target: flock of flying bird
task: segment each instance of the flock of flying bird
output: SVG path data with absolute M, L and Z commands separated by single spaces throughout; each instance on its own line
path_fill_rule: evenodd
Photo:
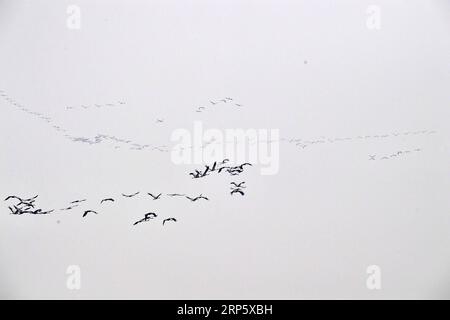
M 204 178 L 210 174 L 215 173 L 219 173 L 226 172 L 231 176 L 235 176 L 239 175 L 244 172 L 245 166 L 252 166 L 252 164 L 247 162 L 239 165 L 232 166 L 227 164 L 229 161 L 229 159 L 225 159 L 220 162 L 215 161 L 212 165 L 205 165 L 204 169 L 200 170 L 193 170 L 195 171 L 188 174 L 194 179 Z M 246 195 L 243 190 L 247 187 L 245 185 L 244 187 L 245 181 L 240 183 L 234 182 L 230 182 L 232 191 L 230 193 L 231 195 L 235 194 L 239 194 L 242 196 Z
M 422 135 L 427 135 L 434 134 L 438 131 L 432 130 L 416 130 L 414 131 L 410 131 L 387 133 L 383 134 L 367 135 L 362 135 L 346 137 L 336 137 L 338 138 L 325 137 L 323 136 L 318 139 L 285 138 L 281 138 L 280 141 L 285 142 L 292 144 L 296 147 L 303 149 L 315 145 L 319 145 L 329 143 L 335 143 L 349 141 L 353 141 L 376 140 L 390 138 L 413 136 Z M 404 151 L 399 151 L 394 155 L 390 155 L 381 157 L 380 160 L 385 160 L 391 158 L 396 157 L 402 154 L 407 154 L 413 150 L 406 150 Z M 369 154 L 369 160 L 375 160 L 375 156 Z M 421 149 L 416 148 L 414 151 L 420 151 Z
M 229 162 L 229 159 L 224 159 L 223 161 L 219 162 L 215 161 L 212 165 L 205 165 L 205 168 L 201 170 L 194 170 L 194 172 L 190 172 L 189 175 L 191 175 L 193 179 L 196 179 L 205 177 L 211 173 L 215 172 L 220 173 L 224 171 L 228 173 L 232 176 L 234 176 L 238 175 L 244 171 L 244 167 L 247 166 L 252 166 L 252 164 L 248 163 L 244 163 L 239 165 L 233 166 L 229 166 L 225 165 Z
M 10 195 L 3 201 L 16 201 L 8 206 L 11 215 L 17 215 L 29 214 L 38 215 L 42 215 L 54 213 L 56 209 L 48 210 L 44 210 L 38 207 L 36 202 L 38 195 L 31 198 L 24 198 L 14 195 Z M 205 177 L 214 172 L 227 172 L 231 175 L 238 175 L 244 171 L 245 166 L 253 166 L 249 163 L 245 163 L 235 166 L 225 165 L 229 162 L 229 158 L 222 161 L 216 162 L 210 166 L 206 165 L 203 171 L 195 170 L 195 173 L 188 173 L 195 179 Z M 165 195 L 168 197 L 181 197 L 187 199 L 192 202 L 196 202 L 201 200 L 206 201 L 210 199 L 202 194 L 195 196 L 191 196 L 179 193 L 170 193 Z M 245 182 L 231 182 L 231 195 L 236 194 L 244 195 Z M 73 210 L 81 206 L 88 199 L 79 199 L 70 202 L 66 207 L 59 209 L 59 211 L 66 211 Z M 144 222 L 150 221 L 158 217 L 158 214 L 154 212 L 148 212 L 141 218 L 133 223 L 134 226 Z M 116 199 L 112 197 L 107 197 L 100 200 L 100 205 L 104 205 L 116 202 Z M 147 191 L 147 195 L 154 201 L 159 200 L 163 197 L 163 193 L 154 194 Z M 142 193 L 138 191 L 133 193 L 121 193 L 122 198 L 133 198 Z M 84 218 L 92 214 L 98 214 L 98 211 L 90 209 L 83 210 L 82 217 Z M 167 217 L 162 220 L 163 227 L 168 222 L 177 222 L 176 217 Z
M 7 197 L 4 201 L 15 201 L 17 202 L 9 206 L 10 214 L 16 215 L 31 214 L 52 214 L 56 209 L 45 211 L 37 207 L 36 200 L 39 196 L 37 195 L 31 198 L 22 198 L 18 196 L 12 195 Z M 83 203 L 87 201 L 87 199 L 72 200 L 68 206 L 60 209 L 60 211 L 65 211 L 72 210 L 78 207 Z M 195 202 L 199 200 L 210 200 L 201 194 L 198 196 L 193 197 L 183 194 L 167 194 L 167 196 L 173 197 L 177 196 L 184 197 L 192 202 Z M 134 225 L 148 221 L 157 217 L 158 216 L 155 212 L 150 212 L 145 214 L 143 218 L 132 224 Z M 87 210 L 82 210 L 82 218 L 92 214 L 98 214 L 98 212 L 94 210 L 89 209 Z M 100 203 L 102 205 L 106 203 L 112 203 L 116 201 L 113 197 L 109 197 L 101 200 Z M 127 198 L 133 198 L 140 194 L 140 192 L 136 192 L 131 194 L 122 194 L 122 197 Z M 147 193 L 153 200 L 157 200 L 161 199 L 162 193 L 155 195 L 151 193 Z M 176 218 L 168 217 L 163 220 L 163 225 L 167 222 L 171 221 L 176 222 Z
M 93 145 L 108 141 L 112 142 L 116 144 L 115 148 L 120 148 L 120 145 L 127 145 L 129 149 L 138 150 L 150 149 L 162 152 L 170 152 L 167 145 L 152 146 L 148 144 L 142 144 L 136 143 L 131 140 L 119 138 L 112 135 L 98 134 L 92 138 L 78 137 L 68 134 L 66 129 L 53 123 L 52 118 L 41 113 L 32 111 L 19 103 L 8 95 L 2 90 L 0 90 L 0 95 L 8 103 L 17 108 L 46 122 L 59 132 L 63 132 L 65 137 L 75 142 L 81 142 Z M 281 138 L 280 140 L 296 146 L 303 149 L 313 145 L 346 141 L 352 141 L 372 139 L 381 139 L 414 135 L 433 134 L 437 132 L 433 130 L 418 130 L 374 135 L 362 135 L 350 137 L 332 138 L 328 138 L 323 136 L 318 139 L 313 140 L 309 140 L 297 138 Z M 227 173 L 231 176 L 237 176 L 244 172 L 245 166 L 253 166 L 248 162 L 237 165 L 229 165 L 229 159 L 225 159 L 205 166 L 201 169 L 189 173 L 193 180 L 206 177 L 214 173 L 220 174 Z M 44 210 L 37 207 L 36 200 L 38 196 L 30 198 L 23 198 L 14 195 L 6 197 L 5 201 L 11 201 L 15 199 L 16 203 L 8 206 L 11 214 L 16 215 L 30 214 L 37 215 L 42 215 L 54 213 L 56 209 L 48 210 Z M 403 156 L 409 153 L 422 151 L 417 148 L 413 150 L 401 150 L 389 155 L 377 157 L 377 155 L 369 155 L 369 160 L 385 160 Z M 234 181 L 230 183 L 230 195 L 245 195 L 244 189 L 246 189 L 245 181 L 239 182 Z M 78 107 L 66 107 L 67 110 L 78 108 L 88 109 L 93 108 L 112 107 L 118 105 L 124 105 L 125 101 L 118 101 L 117 104 L 111 103 L 104 104 L 82 105 Z M 209 101 L 211 107 L 221 104 L 226 104 L 242 108 L 242 104 L 236 103 L 233 98 L 225 97 L 226 98 Z M 201 195 L 193 197 L 183 194 L 174 193 L 165 195 L 169 197 L 183 197 L 193 202 L 204 200 L 209 201 L 208 197 Z M 158 217 L 158 214 L 154 212 L 148 212 L 141 218 L 132 224 L 135 225 L 152 220 Z M 67 211 L 72 210 L 78 207 L 87 200 L 83 199 L 73 201 L 59 211 Z M 82 218 L 92 214 L 99 214 L 94 210 L 89 209 L 83 211 Z M 162 226 L 169 222 L 177 222 L 177 218 L 169 217 L 162 220 Z M 101 200 L 100 205 L 117 201 L 113 198 L 109 197 Z M 159 200 L 164 195 L 161 193 L 157 194 L 147 193 L 154 200 Z M 140 194 L 140 192 L 129 194 L 121 194 L 125 198 L 133 198 Z M 196 109 L 197 114 L 206 111 L 209 107 L 201 106 Z M 158 118 L 155 123 L 162 124 L 166 120 L 162 118 Z
M 160 145 L 138 143 L 129 139 L 121 138 L 111 135 L 99 133 L 92 137 L 77 136 L 68 132 L 70 131 L 58 124 L 49 116 L 42 113 L 33 111 L 28 108 L 7 94 L 4 90 L 0 90 L 0 96 L 10 105 L 39 119 L 44 121 L 48 124 L 55 130 L 63 135 L 67 139 L 73 142 L 83 143 L 91 145 L 96 145 L 101 144 L 104 142 L 110 142 L 114 145 L 114 149 L 128 148 L 130 150 L 137 150 L 139 151 L 146 150 L 150 151 L 169 152 L 169 147 L 165 144 L 158 144 Z M 117 101 L 116 103 L 96 104 L 89 105 L 71 106 L 64 107 L 66 110 L 79 109 L 101 108 L 118 106 L 127 104 L 123 101 Z M 210 105 L 213 106 L 221 104 L 226 104 L 241 107 L 244 105 L 235 102 L 234 98 L 226 97 L 226 98 L 215 100 L 217 101 L 210 100 Z M 162 124 L 166 122 L 164 118 L 157 118 L 155 122 L 158 124 Z M 197 108 L 196 112 L 201 112 L 207 109 L 203 106 Z
M 112 135 L 102 134 L 98 134 L 91 138 L 73 135 L 68 132 L 68 130 L 57 124 L 55 122 L 51 117 L 42 113 L 31 110 L 7 94 L 4 90 L 0 90 L 0 95 L 7 103 L 21 111 L 35 117 L 51 126 L 55 130 L 63 135 L 67 139 L 73 142 L 79 142 L 94 145 L 107 141 L 111 142 L 115 144 L 114 148 L 117 149 L 123 147 L 127 147 L 131 150 L 142 150 L 146 149 L 155 151 L 168 152 L 168 146 L 164 145 L 153 145 L 136 143 L 129 139 L 118 138 Z M 119 101 L 118 104 L 125 104 L 125 101 Z M 90 106 L 81 106 L 84 107 L 92 107 Z M 65 107 L 68 108 L 75 108 L 73 107 Z M 113 105 L 109 103 L 108 105 Z

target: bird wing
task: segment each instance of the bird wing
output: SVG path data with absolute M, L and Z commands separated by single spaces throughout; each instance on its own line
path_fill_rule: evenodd
M 9 196 L 3 201 L 8 201 L 10 199 L 17 199 L 22 201 L 23 200 L 16 196 Z

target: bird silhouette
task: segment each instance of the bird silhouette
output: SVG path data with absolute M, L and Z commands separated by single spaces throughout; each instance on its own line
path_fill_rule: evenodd
M 162 194 L 161 193 L 156 196 L 152 195 L 154 194 L 148 193 L 148 195 L 149 195 L 154 199 L 152 200 L 156 200 L 160 198 Z
M 116 201 L 112 198 L 106 198 L 101 200 L 101 204 L 105 202 L 109 202 L 108 201 L 112 202 Z
M 165 223 L 171 221 L 176 222 L 178 221 L 174 218 L 166 218 L 168 219 L 164 219 L 162 224 L 164 225 Z
M 205 166 L 205 170 L 201 175 L 201 177 L 205 177 L 210 169 L 211 168 L 207 165 Z
M 39 196 L 37 195 L 31 198 L 27 199 L 23 199 L 17 196 L 13 195 L 10 196 L 9 196 L 3 201 L 8 201 L 10 199 L 14 199 L 18 200 L 22 202 L 33 202 L 33 200 L 34 200 Z
M 71 206 L 64 208 L 60 209 L 61 211 L 65 211 L 74 209 L 75 208 L 79 206 L 77 205 L 73 205 L 75 206 Z
M 233 185 L 237 188 L 246 188 L 246 187 L 242 185 L 246 183 L 244 182 L 239 183 L 239 184 L 235 182 L 234 182 L 229 183 Z
M 38 209 L 34 211 L 29 212 L 31 211 L 26 212 L 28 213 L 35 214 L 48 214 L 54 212 L 54 210 L 44 211 L 41 210 L 43 209 Z
M 209 199 L 201 194 L 200 195 L 194 198 L 187 196 L 185 197 L 188 199 L 192 201 L 193 202 L 194 202 L 200 199 L 209 200 Z
M 146 213 L 144 217 L 146 219 L 152 219 L 157 217 L 157 214 L 152 212 L 148 213 Z
M 168 194 L 166 195 L 172 197 L 181 196 L 185 196 L 185 194 L 171 193 L 172 194 Z
M 243 189 L 238 188 L 233 190 L 229 193 L 232 195 L 236 193 L 238 193 L 242 195 L 242 197 L 245 193 L 241 190 Z
M 157 217 L 157 214 L 152 212 L 148 213 L 146 213 L 143 218 L 135 222 L 133 225 L 136 225 L 140 223 L 145 222 Z
M 85 199 L 81 199 L 83 200 L 76 200 L 69 203 L 74 204 L 84 202 L 87 200 Z
M 201 172 L 199 170 L 195 170 L 195 173 L 190 173 L 188 174 L 193 176 L 193 178 L 200 178 L 201 176 Z
M 225 166 L 220 168 L 219 169 L 218 171 L 220 174 L 223 170 L 227 170 L 228 168 L 228 170 L 232 168 L 231 167 Z
M 82 217 L 84 217 L 88 215 L 90 213 L 99 214 L 95 211 L 91 210 L 86 210 L 88 211 L 85 211 Z
M 23 211 L 16 206 L 12 206 L 14 207 L 14 211 L 13 209 L 10 205 L 8 208 L 10 209 L 11 213 L 12 214 L 16 215 L 20 215 L 24 213 Z
M 123 194 L 122 192 L 122 196 L 129 198 L 133 197 L 139 194 L 140 193 L 138 190 L 138 192 L 131 194 Z
M 252 164 L 250 163 L 244 163 L 236 167 L 239 168 L 242 170 L 243 170 L 243 167 L 247 165 L 252 166 Z

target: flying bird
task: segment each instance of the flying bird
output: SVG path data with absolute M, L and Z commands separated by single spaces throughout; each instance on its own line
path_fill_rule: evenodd
M 230 194 L 233 195 L 234 193 L 238 193 L 242 195 L 243 197 L 245 193 L 240 189 L 238 188 L 233 190 L 232 190 Z
M 157 214 L 152 212 L 148 213 L 146 213 L 144 217 L 146 219 L 152 219 L 157 217 Z
M 201 194 L 199 194 L 201 195 L 194 198 L 192 198 L 188 196 L 186 196 L 186 198 L 192 201 L 193 202 L 194 202 L 200 199 L 209 200 L 209 199 Z
M 230 168 L 231 170 L 231 167 L 225 166 L 220 168 L 219 168 L 218 172 L 221 173 L 223 170 L 228 169 L 227 172 Z
M 174 218 L 166 218 L 168 219 L 164 219 L 162 224 L 164 225 L 165 223 L 171 221 L 176 222 L 178 221 Z
M 78 205 L 73 205 L 75 206 L 71 206 L 64 208 L 60 209 L 61 211 L 65 211 L 70 210 L 74 208 L 78 207 Z
M 138 192 L 131 194 L 123 194 L 122 192 L 122 196 L 130 198 L 135 196 L 139 194 L 140 193 L 138 190 Z
M 152 212 L 148 213 L 146 213 L 143 218 L 135 222 L 133 225 L 136 225 L 142 222 L 145 222 L 157 217 L 157 214 Z
M 175 197 L 176 196 L 185 196 L 185 194 L 171 193 L 173 194 L 167 194 L 167 196 Z
M 237 188 L 246 188 L 246 187 L 242 185 L 246 183 L 244 182 L 239 183 L 239 184 L 235 182 L 234 182 L 229 183 L 233 185 Z
M 41 210 L 43 209 L 38 209 L 34 211 L 29 212 L 31 211 L 26 211 L 26 213 L 37 214 L 48 214 L 53 212 L 55 210 L 43 211 Z
M 154 194 L 148 193 L 148 195 L 149 195 L 154 199 L 152 200 L 156 200 L 159 199 L 162 194 L 161 193 L 156 196 L 152 195 Z
M 87 200 L 85 199 L 81 200 L 76 200 L 69 203 L 74 204 L 84 202 Z
M 4 201 L 8 201 L 10 199 L 15 199 L 21 201 L 22 201 L 22 199 L 16 196 L 8 196 L 8 197 L 4 199 Z
M 211 168 L 207 165 L 205 166 L 205 170 L 201 175 L 202 177 L 206 176 L 208 172 L 210 169 Z
M 200 178 L 201 174 L 201 172 L 197 170 L 195 170 L 195 173 L 190 173 L 188 174 L 193 176 L 193 178 Z
M 112 198 L 106 198 L 101 200 L 101 204 L 108 201 L 112 202 L 116 201 Z
M 8 208 L 10 209 L 11 213 L 11 214 L 20 215 L 24 213 L 23 211 L 15 206 L 13 206 L 15 210 L 9 206 Z
M 88 211 L 85 211 L 82 217 L 84 217 L 88 215 L 90 213 L 99 214 L 95 211 L 91 210 L 86 210 Z
M 236 167 L 239 168 L 242 170 L 244 169 L 242 168 L 246 165 L 252 166 L 252 164 L 250 163 L 244 163 Z

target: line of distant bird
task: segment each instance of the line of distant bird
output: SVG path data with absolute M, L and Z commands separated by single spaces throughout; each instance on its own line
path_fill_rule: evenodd
M 125 103 L 127 102 L 121 100 L 114 103 L 97 104 L 87 105 L 72 106 L 68 106 L 67 105 L 66 110 L 83 109 L 98 108 L 113 107 L 123 105 L 127 104 Z
M 308 140 L 303 139 L 299 138 L 281 138 L 280 141 L 288 142 L 290 144 L 294 144 L 295 146 L 303 149 L 313 145 L 319 144 L 340 142 L 347 141 L 352 141 L 372 139 L 382 139 L 392 137 L 426 134 L 434 134 L 438 132 L 434 130 L 415 130 L 417 131 L 412 131 L 396 132 L 387 134 L 365 135 L 352 136 L 348 137 L 328 138 L 323 136 L 318 139 Z
M 242 107 L 243 105 L 239 103 L 234 102 L 234 99 L 230 97 L 226 97 L 221 99 L 215 100 L 209 100 L 210 106 L 215 106 L 219 104 L 226 104 L 233 105 L 237 107 Z M 197 113 L 200 113 L 206 110 L 208 108 L 205 106 L 198 106 L 196 110 Z
M 421 148 L 417 148 L 413 150 L 401 150 L 396 152 L 389 155 L 382 156 L 378 158 L 377 159 L 377 155 L 369 155 L 369 160 L 373 161 L 374 160 L 386 160 L 391 159 L 409 154 L 413 152 L 419 152 L 423 150 Z
M 169 152 L 167 145 L 155 145 L 153 146 L 146 144 L 133 143 L 133 141 L 119 138 L 110 135 L 98 134 L 91 138 L 73 135 L 68 133 L 68 130 L 59 125 L 54 123 L 53 119 L 49 116 L 39 112 L 33 111 L 21 104 L 10 96 L 3 90 L 1 90 L 0 95 L 5 101 L 19 110 L 42 120 L 52 128 L 63 135 L 67 139 L 73 142 L 79 142 L 91 145 L 99 144 L 105 141 L 111 141 L 117 144 L 113 147 L 118 150 L 122 146 L 127 146 L 129 150 L 145 150 L 143 149 L 162 152 Z M 123 101 L 116 102 L 120 105 L 126 103 Z M 85 109 L 89 107 L 85 105 L 80 106 Z M 104 106 L 111 106 L 114 104 L 109 103 Z M 72 109 L 76 107 L 66 107 L 66 109 Z M 102 106 L 104 105 L 93 105 L 96 106 Z

